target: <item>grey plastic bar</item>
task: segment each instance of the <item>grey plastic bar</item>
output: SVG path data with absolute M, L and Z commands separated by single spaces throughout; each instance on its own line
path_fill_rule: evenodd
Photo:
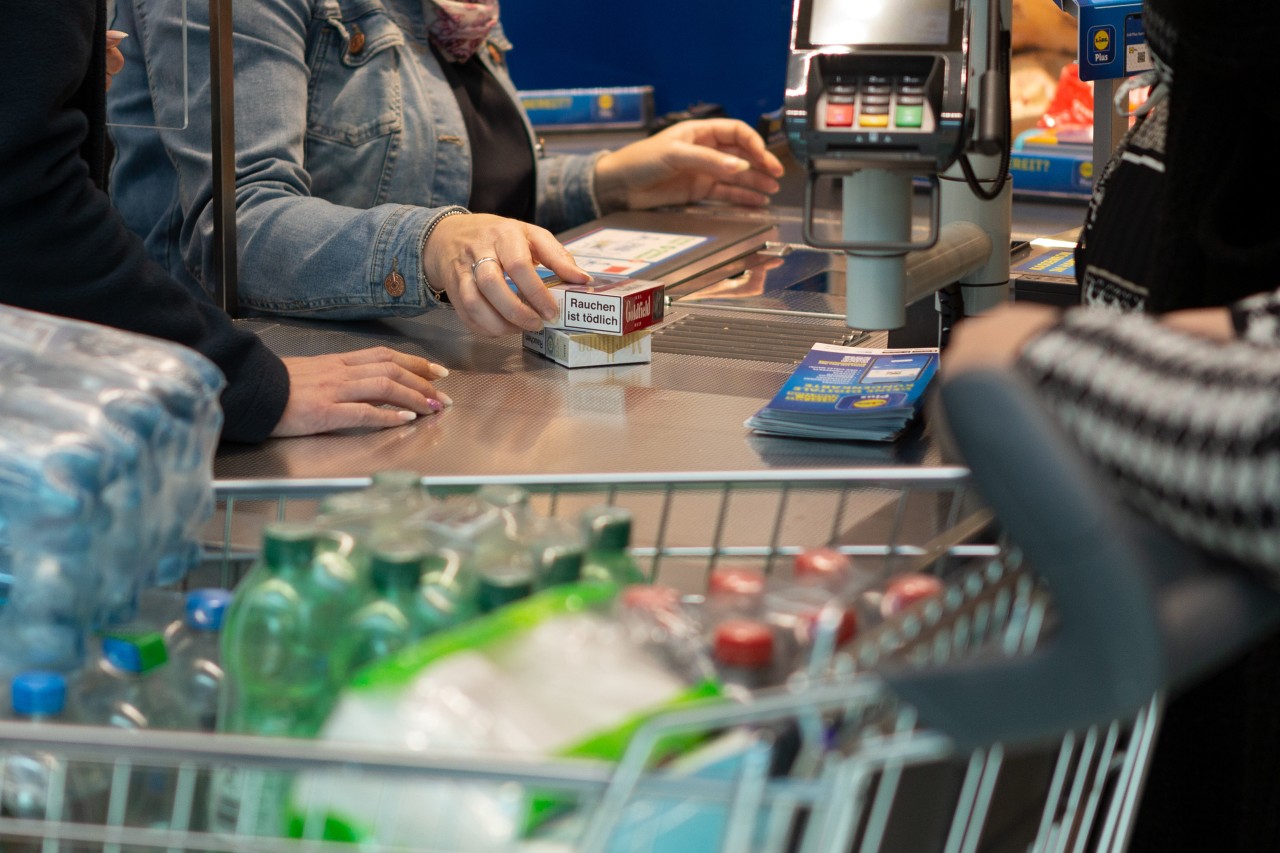
M 1121 504 L 1113 490 L 1059 430 L 1022 379 L 1010 373 L 972 371 L 943 383 L 939 398 L 954 444 L 969 466 L 974 484 L 1037 576 L 1048 584 L 1056 615 L 1055 625 L 1034 653 L 1020 657 L 982 658 L 929 671 L 881 673 L 896 693 L 919 710 L 921 722 L 951 736 L 962 749 L 998 742 L 1027 742 L 1060 738 L 1063 733 L 1137 714 L 1159 690 L 1178 690 L 1220 665 L 1280 624 L 1280 593 L 1246 571 L 1221 564 L 1169 536 Z

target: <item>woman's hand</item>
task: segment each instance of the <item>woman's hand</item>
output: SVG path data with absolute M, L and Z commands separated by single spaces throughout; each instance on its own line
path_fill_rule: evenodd
M 289 398 L 280 420 L 271 435 L 277 437 L 308 435 L 355 427 L 385 428 L 405 424 L 420 415 L 432 414 L 453 403 L 449 397 L 435 389 L 433 382 L 448 376 L 448 370 L 423 358 L 399 352 L 386 347 L 376 347 L 345 353 L 284 359 L 290 382 Z
M 107 30 L 106 35 L 106 90 L 110 89 L 114 75 L 123 69 L 125 62 L 123 55 L 118 46 L 129 34 L 116 30 Z
M 596 196 L 603 212 L 627 209 L 640 209 L 710 200 L 753 206 L 765 205 L 779 187 L 777 180 L 784 172 L 782 164 L 766 147 L 759 134 L 742 121 L 725 118 L 681 121 L 652 136 L 606 154 L 598 161 L 595 172 Z
M 423 264 L 430 287 L 447 291 L 449 301 L 467 328 L 477 334 L 494 336 L 542 328 L 544 322 L 558 318 L 557 305 L 534 267 L 541 263 L 564 281 L 577 284 L 589 282 L 592 277 L 578 265 L 568 250 L 545 228 L 490 214 L 461 214 L 444 217 L 432 232 L 423 251 Z M 506 277 L 519 289 L 513 291 Z

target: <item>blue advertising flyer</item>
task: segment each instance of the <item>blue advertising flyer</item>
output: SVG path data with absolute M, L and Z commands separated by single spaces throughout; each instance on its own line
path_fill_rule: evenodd
M 885 441 L 893 441 L 918 414 L 926 390 L 938 368 L 938 348 L 879 349 L 816 343 L 769 403 L 744 423 L 748 427 L 763 434 Z

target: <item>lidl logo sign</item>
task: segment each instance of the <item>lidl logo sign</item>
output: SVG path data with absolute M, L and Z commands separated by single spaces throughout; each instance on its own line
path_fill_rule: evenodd
M 1112 62 L 1115 55 L 1115 32 L 1113 26 L 1098 26 L 1091 29 L 1088 34 L 1088 44 L 1090 48 L 1087 58 L 1091 64 L 1100 65 Z

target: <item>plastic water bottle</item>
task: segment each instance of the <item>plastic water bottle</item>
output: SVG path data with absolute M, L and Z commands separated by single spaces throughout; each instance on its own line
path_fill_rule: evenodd
M 215 730 L 224 677 L 221 662 L 220 631 L 233 594 L 228 590 L 217 588 L 191 590 L 186 596 L 184 619 L 167 636 L 169 662 L 162 672 L 163 679 L 184 708 L 183 728 L 210 732 Z
M 330 651 L 349 613 L 357 607 L 363 591 L 357 573 L 339 550 L 319 549 L 320 533 L 311 525 L 276 521 L 265 528 L 262 556 L 239 585 L 224 618 L 221 649 L 225 681 L 223 706 L 219 715 L 219 729 L 229 732 L 303 738 L 316 736 L 339 690 L 331 670 Z M 284 802 L 290 781 L 285 773 L 221 770 L 214 773 L 210 823 L 215 830 L 277 835 L 284 831 Z
M 768 686 L 775 681 L 775 635 L 771 627 L 763 622 L 744 618 L 730 618 L 718 623 L 714 628 L 713 654 L 719 676 L 728 693 L 740 699 L 748 699 L 751 692 Z
M 535 567 L 538 588 L 581 582 L 585 553 L 585 544 L 580 531 L 567 522 L 554 518 L 542 518 L 534 525 L 527 539 Z
M 798 583 L 821 586 L 835 593 L 845 594 L 850 584 L 855 578 L 855 568 L 852 559 L 836 548 L 818 546 L 806 548 L 796 554 L 793 561 L 793 579 Z
M 424 620 L 424 634 L 456 625 L 476 614 L 475 578 L 465 553 L 450 547 L 436 547 L 426 552 L 418 593 L 418 610 Z
M 158 675 L 168 659 L 163 637 L 158 631 L 138 634 L 113 634 L 102 637 L 102 654 L 71 683 L 71 716 L 79 723 L 130 730 L 179 728 L 182 721 L 182 713 L 167 691 L 159 688 Z M 176 769 L 157 765 L 134 767 L 130 775 L 126 803 L 126 824 L 134 826 L 168 828 L 173 811 L 173 793 L 176 777 Z M 80 783 L 95 811 L 105 812 L 112 783 L 111 768 L 95 761 L 78 770 Z
M 506 554 L 504 559 L 478 567 L 476 583 L 476 609 L 481 613 L 486 613 L 529 596 L 535 589 L 537 578 L 532 556 L 525 550 L 514 550 Z
M 685 604 L 679 591 L 672 587 L 654 584 L 632 584 L 621 589 L 615 601 L 613 615 L 630 641 L 666 663 L 672 671 L 682 673 L 694 683 L 716 678 L 714 666 L 707 649 L 698 615 Z
M 353 559 L 362 567 L 367 564 L 371 550 L 379 539 L 398 534 L 406 518 L 429 511 L 435 503 L 423 488 L 421 475 L 413 471 L 398 469 L 375 472 L 369 488 L 362 491 L 334 494 L 322 502 L 315 526 L 326 531 L 340 531 L 354 538 L 354 550 Z
M 326 656 L 314 646 L 321 630 L 316 623 L 316 587 L 312 575 L 319 537 L 314 526 L 277 521 L 265 528 L 262 557 L 241 582 L 224 617 L 220 650 L 230 698 L 220 717 L 220 728 L 233 732 L 285 736 L 312 736 L 318 729 L 328 705 L 326 697 L 330 684 Z M 330 640 L 338 626 L 330 624 Z
M 362 667 L 393 654 L 424 635 L 428 629 L 428 622 L 420 608 L 419 588 L 426 555 L 419 549 L 411 547 L 385 548 L 374 551 L 370 568 L 370 579 L 376 596 L 352 613 L 334 640 L 333 668 L 335 681 L 342 685 Z
M 537 521 L 537 517 L 531 506 L 531 496 L 526 488 L 511 484 L 487 484 L 476 491 L 475 497 L 480 503 L 497 509 L 502 517 L 508 539 L 517 540 L 527 537 L 532 531 Z
M 582 529 L 587 548 L 583 563 L 582 576 L 585 581 L 607 582 L 623 586 L 642 582 L 646 580 L 630 553 L 632 529 L 632 515 L 629 509 L 614 505 L 599 505 L 585 509 L 581 516 Z
M 755 618 L 760 615 L 767 578 L 763 572 L 755 568 L 743 566 L 718 566 L 710 572 L 703 605 L 704 619 L 712 631 L 718 622 L 732 617 Z
M 820 584 L 805 584 L 787 579 L 771 580 L 765 591 L 762 602 L 762 620 L 773 628 L 775 637 L 775 656 L 780 666 L 790 671 L 806 668 L 817 653 L 825 656 L 856 638 L 859 626 L 855 609 Z
M 5 758 L 0 793 L 0 813 L 6 817 L 44 822 L 86 819 L 68 773 L 67 762 L 61 758 L 47 752 L 10 753 Z M 18 674 L 11 682 L 11 707 L 14 720 L 37 724 L 63 721 L 67 689 L 65 677 L 58 673 L 43 671 L 29 671 Z M 4 841 L 4 850 L 25 853 L 42 850 L 42 842 L 36 840 L 24 841 L 11 838 Z

